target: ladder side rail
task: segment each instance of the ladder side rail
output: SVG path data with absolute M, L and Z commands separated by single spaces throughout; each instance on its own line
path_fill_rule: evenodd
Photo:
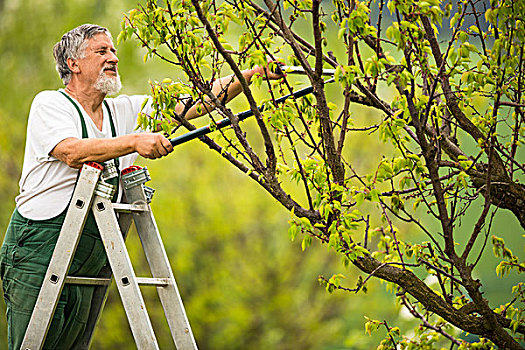
M 67 273 L 71 264 L 94 196 L 94 192 L 101 170 L 85 164 L 76 185 L 69 208 L 67 212 L 41 288 L 21 346 L 25 350 L 36 350 L 42 348 L 61 293 L 63 288 Z
M 87 350 L 90 348 L 93 338 L 94 332 L 100 318 L 108 296 L 110 284 L 96 287 L 93 296 L 90 312 L 83 335 L 82 336 L 81 340 L 75 348 L 75 350 Z M 119 226 L 125 240 L 132 222 L 132 217 L 130 213 L 120 213 L 118 218 Z M 113 279 L 113 274 L 109 262 L 101 271 L 98 277 L 101 278 Z
M 160 234 L 150 206 L 148 205 L 149 210 L 144 212 L 133 212 L 134 222 L 146 256 L 153 278 L 159 278 L 168 277 L 170 283 L 166 286 L 156 288 L 175 344 L 178 350 L 196 350 L 197 346 L 183 304 Z M 140 185 L 123 188 L 130 203 L 141 204 L 148 204 L 143 185 L 139 184 Z
M 94 214 L 114 276 L 119 293 L 138 349 L 158 349 L 158 343 L 140 290 L 138 285 L 136 276 L 130 260 L 118 222 L 110 200 L 96 195 L 92 206 Z

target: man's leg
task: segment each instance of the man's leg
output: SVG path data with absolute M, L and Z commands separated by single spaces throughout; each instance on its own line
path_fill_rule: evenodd
M 60 220 L 31 221 L 23 218 L 16 211 L 8 228 L 0 254 L 0 273 L 7 309 L 9 349 L 18 350 L 22 342 L 60 231 L 61 224 Z M 90 287 L 66 285 L 62 293 L 43 347 L 49 349 L 68 349 L 83 332 L 88 315 L 94 288 Z M 102 243 L 89 224 L 81 237 L 70 271 L 72 275 L 96 277 L 106 261 L 105 253 Z
M 49 330 L 44 349 L 54 350 L 57 349 L 71 349 L 81 338 L 84 332 L 91 308 L 92 299 L 95 287 L 91 286 L 77 285 L 65 285 L 61 299 L 66 295 L 63 313 L 64 322 L 52 323 Z M 102 243 L 100 239 L 91 235 L 85 230 L 78 245 L 74 260 L 68 273 L 73 276 L 93 277 L 97 277 L 101 269 L 106 264 L 106 254 Z M 50 341 L 48 335 L 52 333 L 58 335 L 55 341 Z
M 37 222 L 25 219 L 16 210 L 12 217 L 5 236 L 0 255 L 0 273 L 7 309 L 8 331 L 8 342 L 9 349 L 18 349 L 23 339 L 33 309 L 58 236 L 60 226 L 50 220 Z M 60 304 L 56 309 L 60 309 Z

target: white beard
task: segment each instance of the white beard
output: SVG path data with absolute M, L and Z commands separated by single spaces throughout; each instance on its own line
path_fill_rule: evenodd
M 102 71 L 94 85 L 94 88 L 106 95 L 113 95 L 117 94 L 120 90 L 122 86 L 120 78 L 118 74 L 114 77 L 108 76 Z

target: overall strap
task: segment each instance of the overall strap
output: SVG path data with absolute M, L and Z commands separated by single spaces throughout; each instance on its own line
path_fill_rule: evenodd
M 103 102 L 108 112 L 110 123 L 111 131 L 112 133 L 112 137 L 116 137 L 116 131 L 113 120 L 112 114 L 108 104 L 106 100 L 103 101 Z
M 71 102 L 77 111 L 80 119 L 82 131 L 82 138 L 88 138 L 87 127 L 82 113 L 79 107 L 71 97 L 63 91 L 58 91 L 61 93 Z M 119 159 L 118 157 L 114 159 L 116 170 L 118 175 L 119 176 L 113 179 L 109 179 L 108 182 L 116 186 L 116 192 L 112 201 L 116 202 L 119 190 L 120 167 Z M 107 110 L 109 117 L 110 124 L 112 137 L 116 137 L 117 136 L 112 114 L 108 104 L 106 100 L 104 100 L 103 103 Z
M 85 122 L 82 114 L 79 107 L 78 106 L 73 100 L 70 96 L 63 91 L 58 91 L 61 93 L 71 102 L 76 109 L 80 118 L 82 131 L 82 138 L 88 138 L 87 130 Z M 113 129 L 112 127 L 112 131 L 113 133 Z
M 118 176 L 112 184 L 116 186 L 116 191 L 112 201 L 116 203 L 118 195 L 120 180 L 119 182 L 120 176 L 120 166 L 119 159 L 118 157 L 114 159 L 114 161 Z M 108 104 L 106 100 L 103 101 L 103 102 L 108 112 L 111 129 L 112 134 L 112 138 L 117 136 L 115 126 L 113 120 L 112 114 Z
M 116 137 L 117 136 L 115 126 L 113 120 L 112 114 L 108 104 L 106 100 L 103 101 L 105 107 L 106 107 L 109 117 L 110 124 L 112 135 L 112 137 Z M 117 171 L 119 171 L 119 159 L 118 156 L 115 160 Z

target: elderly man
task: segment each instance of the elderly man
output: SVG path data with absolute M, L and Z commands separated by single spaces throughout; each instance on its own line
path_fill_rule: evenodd
M 117 94 L 121 86 L 118 70 L 118 60 L 110 33 L 106 28 L 86 23 L 66 33 L 53 49 L 57 70 L 66 87 L 57 91 L 43 91 L 34 98 L 29 115 L 24 161 L 20 184 L 20 193 L 16 198 L 16 207 L 8 227 L 0 255 L 0 271 L 7 311 L 9 349 L 19 349 L 22 341 L 75 186 L 79 168 L 87 161 L 112 162 L 119 170 L 130 166 L 138 155 L 152 159 L 161 158 L 174 150 L 164 135 L 137 130 L 137 117 L 140 112 L 150 114 L 152 109 L 150 103 L 140 110 L 146 96 L 120 96 L 113 99 L 105 96 Z M 88 315 L 94 288 L 89 286 L 65 285 L 43 348 L 48 349 L 68 349 L 73 347 L 83 332 Z M 70 270 L 69 275 L 96 276 L 106 262 L 105 252 L 92 213 L 88 218 Z M 217 95 L 225 94 L 227 102 L 241 92 L 240 82 L 227 76 L 215 82 L 212 90 Z M 244 78 L 249 82 L 254 74 L 266 75 L 271 80 L 280 76 L 266 71 L 263 66 L 243 71 Z M 186 115 L 187 120 L 199 116 L 195 106 Z

